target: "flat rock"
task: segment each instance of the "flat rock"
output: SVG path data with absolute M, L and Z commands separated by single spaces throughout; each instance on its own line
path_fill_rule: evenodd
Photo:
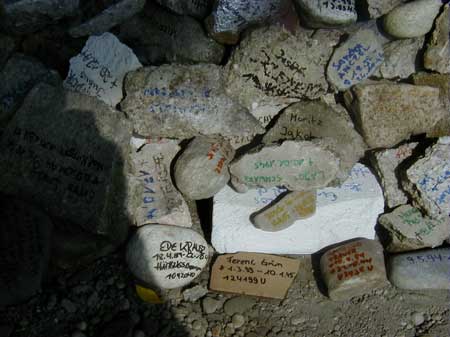
M 202 285 L 198 285 L 183 291 L 183 298 L 185 301 L 192 302 L 196 302 L 207 294 L 208 294 L 208 289 L 204 286 Z
M 354 113 L 357 127 L 369 147 L 374 148 L 380 147 L 387 148 L 392 147 L 401 141 L 407 139 L 412 135 L 428 132 L 433 129 L 437 122 L 442 119 L 446 112 L 443 107 L 440 97 L 439 89 L 427 86 L 418 86 L 407 84 L 398 84 L 386 81 L 356 85 L 348 94 L 347 105 Z
M 328 290 L 328 296 L 333 300 L 337 301 L 346 300 L 363 294 L 369 292 L 374 289 L 385 286 L 387 283 L 383 252 L 383 248 L 378 241 L 365 239 L 360 239 L 340 246 L 334 249 L 329 250 L 320 258 L 320 265 L 321 273 Z
M 383 18 L 383 29 L 389 34 L 397 38 L 411 38 L 423 36 L 431 30 L 435 19 L 439 12 L 442 5 L 442 1 L 430 0 L 417 0 L 397 6 Z
M 0 191 L 21 195 L 41 206 L 49 215 L 66 220 L 82 227 L 92 233 L 102 235 L 116 243 L 122 242 L 126 237 L 128 226 L 125 211 L 125 179 L 126 175 L 124 163 L 128 154 L 128 143 L 130 136 L 130 128 L 123 116 L 97 99 L 44 84 L 40 84 L 31 90 L 21 107 L 5 129 L 0 144 L 0 148 L 5 149 L 0 154 Z
M 206 199 L 212 197 L 224 187 L 230 179 L 230 175 L 228 171 L 228 166 L 230 162 L 234 157 L 235 151 L 227 141 L 217 138 L 195 137 L 177 160 L 174 167 L 174 179 L 179 190 L 188 198 L 194 200 Z
M 327 70 L 327 77 L 329 82 L 339 90 L 343 91 L 363 81 L 372 75 L 382 63 L 384 60 L 384 55 L 383 48 L 377 35 L 372 30 L 366 29 L 361 29 L 347 39 L 343 44 L 336 48 L 329 62 Z
M 450 74 L 450 50 L 449 43 L 450 25 L 449 21 L 450 11 L 450 6 L 447 4 L 444 9 L 435 22 L 435 28 L 429 41 L 424 56 L 424 64 L 425 68 L 445 74 Z
M 173 159 L 180 150 L 177 141 L 166 139 L 147 139 L 145 145 L 139 147 L 139 151 L 133 151 L 130 156 L 132 169 L 128 181 L 128 189 L 129 213 L 134 224 L 139 226 L 151 223 L 156 224 L 175 225 L 185 227 L 192 227 L 192 222 L 188 206 L 182 195 L 177 190 L 172 182 L 171 175 L 171 164 Z
M 368 9 L 368 11 L 370 18 L 376 19 L 388 13 L 393 9 L 406 1 L 404 0 L 366 0 Z
M 123 94 L 123 90 L 122 86 L 125 75 L 129 72 L 137 69 L 142 66 L 130 48 L 123 44 L 111 33 L 105 33 L 99 36 L 90 36 L 80 54 L 70 59 L 70 67 L 68 75 L 64 82 L 64 88 L 98 98 L 107 104 L 114 107 L 122 100 Z
M 182 287 L 188 284 L 198 276 L 206 265 L 208 258 L 208 246 L 205 240 L 196 232 L 190 229 L 175 226 L 155 225 L 147 225 L 138 229 L 128 244 L 126 258 L 129 268 L 136 278 L 158 288 L 165 289 L 172 289 Z
M 450 232 L 450 218 L 446 217 L 435 218 L 435 219 L 426 217 L 421 214 L 420 210 L 409 205 L 403 205 L 388 213 L 383 214 L 379 219 L 379 222 L 387 232 L 388 236 L 388 242 L 385 249 L 389 252 L 400 252 L 421 249 L 429 247 L 433 248 L 442 245 L 444 241 L 448 236 Z
M 260 211 L 250 216 L 251 219 L 256 228 L 270 232 L 276 232 L 287 228 L 293 224 L 298 220 L 308 218 L 314 215 L 316 208 L 316 190 L 312 191 L 297 191 L 289 193 L 283 196 L 277 201 Z
M 288 228 L 282 231 L 269 233 L 255 228 L 249 219 L 251 214 L 269 204 L 287 190 L 279 187 L 252 189 L 246 193 L 238 193 L 226 185 L 214 198 L 212 238 L 212 244 L 219 253 L 232 253 L 240 251 L 245 251 L 276 254 L 312 254 L 327 246 L 356 237 L 363 237 L 373 239 L 375 235 L 374 229 L 379 214 L 384 213 L 384 197 L 375 177 L 366 167 L 360 164 L 356 164 L 348 180 L 340 187 L 328 187 L 317 191 L 317 198 L 316 213 L 310 218 L 298 221 Z
M 52 223 L 45 213 L 34 206 L 9 196 L 1 195 L 0 200 L 1 205 L 0 212 L 1 220 L 0 255 L 0 263 L 2 267 L 0 274 L 0 307 L 17 304 L 27 299 L 36 293 L 40 288 L 46 272 L 50 253 L 50 240 L 52 227 Z
M 414 252 L 399 254 L 392 256 L 388 259 L 388 277 L 391 283 L 398 288 L 412 290 L 439 289 L 450 289 L 449 275 L 450 275 L 450 248 L 443 248 L 441 249 L 431 249 Z
M 264 131 L 254 117 L 248 113 L 246 109 L 235 102 L 224 93 L 221 67 L 213 65 L 195 65 L 191 66 L 175 65 L 164 65 L 159 67 L 146 67 L 128 75 L 125 82 L 126 98 L 121 104 L 122 110 L 126 112 L 134 125 L 134 130 L 139 134 L 145 136 L 156 136 L 178 138 L 189 138 L 199 135 L 214 135 L 233 136 L 260 133 Z
M 73 37 L 76 38 L 84 36 L 101 34 L 129 19 L 142 10 L 147 0 L 122 0 L 109 7 L 96 16 L 90 19 L 78 26 L 74 27 L 69 30 L 69 34 Z
M 407 143 L 393 149 L 380 150 L 370 154 L 370 159 L 377 175 L 380 179 L 386 203 L 390 209 L 400 205 L 407 203 L 408 198 L 400 187 L 398 167 L 405 160 L 411 156 L 418 143 Z
M 174 12 L 181 15 L 187 15 L 195 17 L 201 19 L 205 18 L 210 12 L 213 2 L 212 0 L 157 0 L 158 3 L 168 8 Z
M 299 13 L 303 21 L 301 22 L 313 28 L 328 27 L 332 27 L 353 24 L 357 19 L 357 13 L 355 7 L 355 0 L 332 0 L 328 1 L 302 0 L 295 0 L 295 2 L 299 7 Z
M 0 33 L 0 71 L 2 70 L 3 66 L 4 66 L 16 47 L 15 42 L 13 38 L 6 35 Z
M 325 187 L 335 179 L 339 166 L 339 159 L 331 152 L 325 149 L 320 142 L 300 141 L 286 141 L 281 145 L 274 145 L 266 146 L 256 152 L 250 152 L 235 160 L 230 166 L 230 172 L 239 183 L 242 183 L 252 188 L 261 187 L 270 187 L 283 185 L 289 189 L 299 191 Z

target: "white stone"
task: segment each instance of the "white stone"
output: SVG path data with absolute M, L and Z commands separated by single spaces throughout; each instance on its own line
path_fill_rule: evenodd
M 254 227 L 249 218 L 251 214 L 269 203 L 286 190 L 281 188 L 275 187 L 267 189 L 262 188 L 250 191 L 244 194 L 239 194 L 227 186 L 214 197 L 212 242 L 214 248 L 220 253 L 232 253 L 240 251 L 281 254 L 311 254 L 329 245 L 357 237 L 362 237 L 373 239 L 375 234 L 374 228 L 378 215 L 384 211 L 384 200 L 381 189 L 375 177 L 368 168 L 356 163 L 348 180 L 339 188 L 330 187 L 318 190 L 316 214 L 308 219 L 298 221 L 288 228 L 278 232 L 271 233 L 262 231 Z
M 357 21 L 357 14 L 355 8 L 355 0 L 295 0 L 299 7 L 299 13 L 305 21 L 308 26 L 317 27 L 338 26 L 350 24 Z
M 70 67 L 68 75 L 64 82 L 64 87 L 74 91 L 96 97 L 103 101 L 110 106 L 115 106 L 122 100 L 123 94 L 122 86 L 125 75 L 129 72 L 142 67 L 132 50 L 122 43 L 112 33 L 105 33 L 99 36 L 90 36 L 80 54 L 70 59 Z

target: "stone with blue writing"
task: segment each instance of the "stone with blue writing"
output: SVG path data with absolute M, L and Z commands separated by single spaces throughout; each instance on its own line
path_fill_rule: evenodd
M 402 289 L 413 290 L 442 289 L 450 289 L 450 248 L 441 248 L 439 249 L 431 249 L 393 255 L 388 259 L 387 268 L 389 281 L 395 286 Z
M 220 191 L 230 180 L 230 175 L 228 171 L 229 164 L 234 157 L 235 151 L 227 141 L 218 137 L 213 138 L 209 137 L 200 136 L 194 138 L 189 144 L 176 161 L 174 168 L 174 177 L 177 188 L 181 191 L 183 195 L 192 200 L 197 200 L 210 198 Z
M 127 77 L 125 83 L 126 97 L 121 104 L 121 108 L 129 117 L 133 123 L 135 132 L 142 136 L 155 136 L 185 139 L 200 135 L 244 136 L 265 132 L 258 122 L 244 107 L 240 105 L 227 95 L 223 86 L 223 76 L 222 69 L 217 65 L 165 65 L 158 67 L 147 67 L 131 73 Z
M 343 91 L 363 81 L 371 76 L 384 61 L 384 52 L 378 36 L 372 30 L 362 29 L 352 35 L 342 44 L 335 49 L 327 68 L 327 79 L 336 89 Z
M 105 33 L 99 36 L 90 36 L 80 54 L 70 59 L 70 67 L 68 75 L 64 82 L 64 87 L 70 90 L 98 98 L 107 104 L 114 107 L 122 100 L 123 94 L 122 86 L 125 75 L 129 72 L 138 69 L 142 66 L 133 52 L 130 48 L 123 44 L 112 33 Z
M 299 13 L 303 23 L 313 28 L 328 27 L 334 27 L 352 24 L 357 21 L 357 13 L 355 7 L 355 0 L 295 0 L 295 2 L 299 8 Z
M 450 74 L 450 49 L 449 44 L 450 24 L 449 20 L 450 12 L 450 5 L 446 4 L 442 12 L 435 21 L 435 27 L 426 48 L 424 55 L 424 64 L 425 68 L 443 74 Z
M 136 278 L 147 285 L 162 289 L 173 289 L 185 286 L 192 282 L 201 272 L 208 262 L 209 254 L 208 245 L 203 237 L 195 231 L 187 228 L 173 226 L 159 225 L 146 225 L 138 229 L 129 242 L 127 246 L 126 259 L 129 269 Z
M 201 19 L 205 18 L 210 12 L 212 8 L 213 2 L 212 0 L 157 0 L 158 3 L 168 8 L 174 12 L 181 15 L 187 15 L 195 17 Z

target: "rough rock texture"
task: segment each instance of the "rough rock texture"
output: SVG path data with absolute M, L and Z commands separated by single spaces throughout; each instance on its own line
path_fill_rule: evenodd
M 219 64 L 222 60 L 224 53 L 224 47 L 216 42 L 211 38 L 207 37 L 200 23 L 188 16 L 181 16 L 174 14 L 163 8 L 147 3 L 144 12 L 121 25 L 120 39 L 133 48 L 142 63 L 146 65 L 153 65 L 163 63 L 177 63 L 181 64 L 200 63 L 212 63 Z
M 158 67 L 147 67 L 129 74 L 125 81 L 126 98 L 121 104 L 122 110 L 126 112 L 134 124 L 134 130 L 139 134 L 145 136 L 156 136 L 180 138 L 189 138 L 200 134 L 207 135 L 219 134 L 226 136 L 253 134 L 264 132 L 257 120 L 247 112 L 245 108 L 236 103 L 225 94 L 220 66 L 211 65 L 196 65 L 192 66 L 172 65 L 165 65 Z
M 261 187 L 272 187 L 282 185 L 291 190 L 301 191 L 325 187 L 336 178 L 339 167 L 339 159 L 331 152 L 325 149 L 324 145 L 319 141 L 286 141 L 281 145 L 276 145 L 266 146 L 257 151 L 249 152 L 236 160 L 230 165 L 230 172 L 236 179 L 240 183 L 242 183 L 252 188 Z
M 355 7 L 355 0 L 334 0 L 326 1 L 304 0 L 295 0 L 295 2 L 299 7 L 299 13 L 305 24 L 311 27 L 317 28 L 322 27 L 332 27 L 346 25 L 356 22 L 357 18 L 357 13 Z
M 449 275 L 450 275 L 450 248 L 442 248 L 440 249 L 432 249 L 400 254 L 392 256 L 388 259 L 388 277 L 391 283 L 395 286 L 402 289 L 418 290 L 425 289 L 450 289 Z
M 192 282 L 201 272 L 208 261 L 208 245 L 202 236 L 193 230 L 181 227 L 160 225 L 147 225 L 138 229 L 128 244 L 126 258 L 130 270 L 138 280 L 142 281 L 151 286 L 163 289 L 172 289 L 184 286 Z
M 408 198 L 400 187 L 398 167 L 403 161 L 411 156 L 418 143 L 407 143 L 396 148 L 377 151 L 370 154 L 370 159 L 381 182 L 383 189 L 383 193 L 388 207 L 393 208 L 399 205 L 406 204 L 408 200 Z
M 448 236 L 450 232 L 450 217 L 442 217 L 434 219 L 423 216 L 419 210 L 409 205 L 403 205 L 388 213 L 383 214 L 379 219 L 379 222 L 387 232 L 388 236 L 388 241 L 385 249 L 389 252 L 400 252 L 421 249 L 429 247 L 433 248 L 441 245 Z
M 88 20 L 80 25 L 69 30 L 69 34 L 75 38 L 83 36 L 101 34 L 108 31 L 113 27 L 129 19 L 142 10 L 147 0 L 123 0 L 116 3 L 109 7 L 98 15 Z
M 0 34 L 0 72 L 6 63 L 8 59 L 11 55 L 16 47 L 14 39 L 8 36 L 1 33 Z
M 399 6 L 388 13 L 383 19 L 383 27 L 386 32 L 391 35 L 398 38 L 410 38 L 423 36 L 431 30 L 434 21 L 439 12 L 442 2 L 434 0 L 416 0 Z
M 328 290 L 328 296 L 333 300 L 345 300 L 369 292 L 375 288 L 380 288 L 386 285 L 387 281 L 383 252 L 383 248 L 378 241 L 365 239 L 355 241 L 342 245 L 334 249 L 329 250 L 320 258 L 320 265 L 321 273 Z
M 368 10 L 370 17 L 371 18 L 375 19 L 380 17 L 386 14 L 399 5 L 405 1 L 406 0 L 366 0 L 368 6 Z
M 130 136 L 130 129 L 122 115 L 94 98 L 67 91 L 44 84 L 40 84 L 30 91 L 22 106 L 5 129 L 0 145 L 3 150 L 0 154 L 0 190 L 6 193 L 15 193 L 35 202 L 53 216 L 67 220 L 81 226 L 92 233 L 103 235 L 115 243 L 121 243 L 126 237 L 128 225 L 125 215 L 125 173 L 124 164 L 128 151 L 128 143 Z
M 1 205 L 0 212 L 1 223 L 0 250 L 0 263 L 2 267 L 0 275 L 0 307 L 16 304 L 27 299 L 36 293 L 41 287 L 41 283 L 44 278 L 46 272 L 50 254 L 50 241 L 52 226 L 51 222 L 47 215 L 37 208 L 30 204 L 14 198 L 12 196 L 0 195 L 0 201 Z
M 174 176 L 175 182 L 179 190 L 188 198 L 194 200 L 206 199 L 212 197 L 224 187 L 228 183 L 230 176 L 228 169 L 229 162 L 234 158 L 235 151 L 228 142 L 222 139 L 202 137 L 196 137 L 187 147 L 182 154 L 177 160 L 174 167 Z
M 334 51 L 327 68 L 327 78 L 329 82 L 339 90 L 343 91 L 360 82 L 366 79 L 372 75 L 382 63 L 384 59 L 383 48 L 377 35 L 372 30 L 362 29 L 352 35 Z
M 449 21 L 450 11 L 450 5 L 447 4 L 435 23 L 435 28 L 427 46 L 424 56 L 424 66 L 428 69 L 441 73 L 450 74 L 450 48 L 449 43 L 450 25 Z
M 115 106 L 122 100 L 123 94 L 122 84 L 126 73 L 142 67 L 132 50 L 122 43 L 112 33 L 105 33 L 99 36 L 93 36 L 88 39 L 85 46 L 79 55 L 70 60 L 70 69 L 67 77 L 64 82 L 65 88 L 81 93 L 96 97 L 111 106 Z
M 353 87 L 351 93 L 347 92 L 347 103 L 355 115 L 355 122 L 364 139 L 370 148 L 382 147 L 386 148 L 391 147 L 410 136 L 430 131 L 446 113 L 440 99 L 439 89 L 426 86 L 418 86 L 407 84 L 396 84 L 388 82 L 373 82 L 366 84 L 361 84 Z
M 201 19 L 207 16 L 211 10 L 213 1 L 211 0 L 157 0 L 158 3 L 168 8 L 174 12 L 181 15 L 189 15 Z

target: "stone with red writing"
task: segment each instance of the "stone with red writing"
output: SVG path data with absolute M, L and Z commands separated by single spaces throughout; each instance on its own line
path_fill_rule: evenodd
M 408 198 L 400 187 L 400 183 L 398 177 L 399 173 L 398 168 L 400 164 L 411 156 L 418 143 L 406 143 L 396 148 L 376 151 L 370 154 L 370 159 L 372 162 L 376 173 L 380 180 L 387 205 L 391 208 L 407 203 Z
M 389 258 L 387 263 L 388 269 L 388 277 L 390 282 L 395 286 L 402 289 L 413 290 L 438 289 L 450 289 L 449 275 L 450 275 L 450 248 L 442 248 L 440 249 L 431 249 L 394 255 Z
M 384 54 L 380 39 L 372 30 L 366 29 L 359 29 L 356 33 L 351 34 L 349 38 L 335 49 L 327 68 L 327 79 L 336 89 L 343 91 L 354 85 L 359 83 L 370 77 L 384 61 Z
M 187 228 L 173 226 L 157 225 L 146 225 L 138 229 L 129 242 L 127 246 L 126 260 L 130 270 L 137 279 L 143 282 L 147 285 L 162 289 L 172 289 L 185 286 L 192 282 L 201 272 L 206 265 L 209 257 L 208 245 L 202 236 L 195 231 Z
M 355 0 L 322 0 L 318 1 L 314 0 L 295 0 L 295 1 L 299 8 L 299 13 L 305 24 L 313 28 L 342 26 L 354 23 L 357 19 L 357 13 L 355 7 Z
M 211 0 L 157 0 L 158 3 L 168 8 L 174 12 L 181 15 L 189 15 L 201 19 L 208 15 L 212 7 L 213 1 Z
M 450 49 L 449 44 L 450 25 L 449 21 L 450 11 L 450 6 L 448 3 L 442 12 L 435 21 L 435 26 L 431 38 L 428 43 L 424 56 L 424 64 L 425 68 L 444 74 L 450 74 Z
M 219 138 L 212 138 L 200 136 L 194 138 L 177 160 L 174 167 L 174 177 L 176 185 L 181 192 L 189 199 L 197 200 L 210 198 L 220 191 L 230 180 L 230 175 L 228 171 L 228 166 L 230 162 L 234 157 L 235 151 L 227 141 Z
M 122 87 L 124 78 L 127 73 L 142 66 L 130 48 L 123 44 L 111 33 L 105 33 L 99 36 L 90 36 L 80 54 L 70 59 L 70 67 L 68 75 L 64 82 L 64 88 L 98 98 L 107 104 L 114 107 L 122 100 L 123 95 L 123 91 Z
M 370 18 L 376 19 L 386 14 L 399 5 L 404 2 L 406 1 L 404 0 L 368 0 L 364 1 L 367 3 L 367 8 Z
M 379 219 L 379 223 L 387 231 L 388 237 L 385 247 L 388 252 L 400 252 L 421 249 L 429 247 L 433 248 L 442 245 L 444 241 L 448 236 L 450 232 L 450 219 L 448 216 L 436 218 L 430 218 L 422 215 L 420 210 L 409 205 L 403 205 L 388 213 L 383 214 Z
M 320 265 L 321 273 L 328 290 L 328 296 L 335 301 L 340 301 L 364 294 L 376 288 L 382 287 L 387 284 L 385 265 L 384 261 L 383 248 L 377 240 L 361 239 L 346 244 L 341 245 L 334 249 L 329 250 L 320 258 Z

